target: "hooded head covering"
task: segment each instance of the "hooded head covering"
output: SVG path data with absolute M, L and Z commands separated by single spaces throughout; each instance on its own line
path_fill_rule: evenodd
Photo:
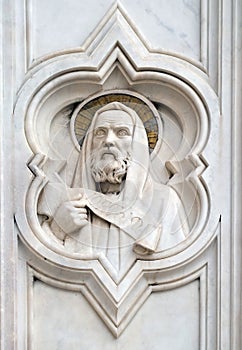
M 72 187 L 79 188 L 83 188 L 86 196 L 96 209 L 99 209 L 99 213 L 95 212 L 96 214 L 100 215 L 100 208 L 109 214 L 119 210 L 124 211 L 131 208 L 135 213 L 138 207 L 143 211 L 141 203 L 145 193 L 146 200 L 146 208 L 152 197 L 152 182 L 150 178 L 149 171 L 150 162 L 149 157 L 149 149 L 147 135 L 143 123 L 135 111 L 123 104 L 118 102 L 114 102 L 106 105 L 98 110 L 95 114 L 84 140 L 75 172 L 73 183 Z M 129 115 L 133 125 L 133 131 L 131 149 L 131 155 L 130 166 L 128 167 L 125 181 L 125 185 L 121 196 L 115 199 L 115 204 L 105 195 L 95 192 L 95 194 L 91 191 L 96 191 L 96 185 L 91 172 L 91 160 L 93 133 L 98 119 L 101 114 L 107 111 L 111 111 L 116 110 L 122 111 Z M 100 195 L 102 202 L 101 206 L 95 204 L 98 196 L 100 200 Z M 137 206 L 137 201 L 139 202 L 139 206 Z M 106 216 L 101 215 L 106 219 Z
M 74 193 L 81 193 L 86 201 L 86 206 L 98 217 L 115 226 L 132 238 L 135 243 L 135 248 L 138 253 L 146 252 L 155 252 L 159 244 L 160 249 L 165 249 L 175 245 L 185 238 L 180 218 L 180 200 L 174 190 L 165 185 L 158 184 L 151 178 L 149 150 L 147 135 L 143 123 L 135 111 L 123 104 L 118 102 L 113 102 L 99 109 L 95 114 L 84 140 L 73 178 L 72 186 L 69 190 Z M 131 148 L 131 155 L 130 164 L 127 170 L 123 188 L 119 194 L 114 196 L 110 196 L 97 191 L 95 182 L 91 172 L 91 167 L 93 135 L 98 118 L 105 111 L 123 111 L 129 115 L 133 125 L 133 130 Z M 64 198 L 57 200 L 56 187 L 52 188 L 48 185 L 49 197 L 56 198 L 56 208 L 60 201 L 64 201 Z
M 129 115 L 132 121 L 133 127 L 131 158 L 131 163 L 126 178 L 126 182 L 135 184 L 136 190 L 135 196 L 137 196 L 137 192 L 141 197 L 146 182 L 149 166 L 149 150 L 148 141 L 145 129 L 142 122 L 135 111 L 123 104 L 118 102 L 112 102 L 99 109 L 95 114 L 87 133 L 83 143 L 78 163 L 76 169 L 73 183 L 73 187 L 80 187 L 87 188 L 94 191 L 96 188 L 95 182 L 92 176 L 90 163 L 91 163 L 93 133 L 98 119 L 101 114 L 107 111 L 118 110 L 123 112 Z M 125 192 L 130 192 L 131 188 Z

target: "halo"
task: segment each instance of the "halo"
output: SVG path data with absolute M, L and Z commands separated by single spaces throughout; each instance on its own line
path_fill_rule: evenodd
M 150 154 L 160 142 L 160 136 L 162 133 L 162 125 L 159 113 L 153 104 L 153 103 L 143 96 L 137 93 L 126 90 L 112 90 L 112 91 L 100 93 L 88 98 L 79 104 L 74 111 L 71 120 L 71 134 L 76 147 L 80 150 L 87 131 L 94 115 L 95 115 L 96 111 L 105 105 L 112 102 L 119 102 L 134 110 L 143 122 L 148 138 Z

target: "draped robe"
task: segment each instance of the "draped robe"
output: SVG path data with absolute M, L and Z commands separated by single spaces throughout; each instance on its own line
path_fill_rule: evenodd
M 54 233 L 66 247 L 69 251 L 78 252 L 88 252 L 92 254 L 99 254 L 107 260 L 113 270 L 119 275 L 125 272 L 128 267 L 136 260 L 137 256 L 151 254 L 173 247 L 186 238 L 188 227 L 182 203 L 176 192 L 169 186 L 155 182 L 152 178 L 148 142 L 145 129 L 141 120 L 133 110 L 119 103 L 112 103 L 100 109 L 95 115 L 85 138 L 75 170 L 71 187 L 66 187 L 59 183 L 50 182 L 45 188 L 42 202 L 39 207 L 39 213 L 47 215 L 49 224 L 55 219 L 55 212 L 60 204 L 64 201 L 71 200 L 79 193 L 86 199 L 88 211 L 88 224 L 71 234 L 67 235 L 59 228 Z M 105 194 L 98 192 L 96 184 L 91 173 L 92 136 L 97 118 L 104 110 L 121 109 L 130 115 L 134 126 L 133 131 L 131 158 L 129 167 L 120 192 L 116 194 Z

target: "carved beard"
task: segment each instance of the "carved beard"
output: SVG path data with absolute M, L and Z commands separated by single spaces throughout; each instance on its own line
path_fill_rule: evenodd
M 94 179 L 96 183 L 108 182 L 112 184 L 120 184 L 125 176 L 128 168 L 130 164 L 130 155 L 127 153 L 126 157 L 123 156 L 120 151 L 112 147 L 111 149 L 105 150 L 96 151 L 92 156 L 91 161 L 91 172 Z M 113 159 L 107 158 L 109 159 L 103 158 L 104 154 L 108 152 L 113 155 Z

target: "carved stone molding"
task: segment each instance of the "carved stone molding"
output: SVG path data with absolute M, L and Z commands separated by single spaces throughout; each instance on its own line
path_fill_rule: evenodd
M 19 92 L 14 113 L 16 129 L 16 182 L 15 215 L 19 236 L 38 261 L 42 259 L 55 267 L 51 276 L 45 270 L 35 266 L 31 271 L 31 275 L 57 287 L 81 291 L 99 314 L 115 336 L 119 336 L 135 313 L 150 293 L 159 289 L 172 288 L 198 278 L 205 279 L 206 273 L 206 262 L 198 267 L 194 262 L 200 259 L 216 237 L 220 213 L 216 205 L 219 184 L 214 179 L 219 169 L 218 141 L 219 137 L 218 121 L 220 116 L 217 96 L 211 88 L 204 72 L 193 64 L 174 56 L 149 51 L 148 46 L 130 24 L 118 5 L 115 10 L 106 17 L 87 40 L 82 51 L 66 52 L 48 57 L 37 63 L 29 70 L 24 83 Z M 190 230 L 186 239 L 170 249 L 156 251 L 153 255 L 139 256 L 127 268 L 122 276 L 116 276 L 105 259 L 99 256 L 85 256 L 71 253 L 56 243 L 54 239 L 42 228 L 38 214 L 38 205 L 40 196 L 47 183 L 55 178 L 70 181 L 66 171 L 78 158 L 77 142 L 74 137 L 74 127 L 75 117 L 84 105 L 98 98 L 119 94 L 132 96 L 150 104 L 160 124 L 158 141 L 151 155 L 151 161 L 156 171 L 156 180 L 168 185 L 178 193 L 184 204 L 188 217 Z M 59 270 L 65 271 L 67 283 L 60 279 Z M 174 270 L 174 281 L 167 273 Z M 189 273 L 184 277 L 183 268 L 189 269 Z M 99 305 L 107 305 L 105 310 Z

